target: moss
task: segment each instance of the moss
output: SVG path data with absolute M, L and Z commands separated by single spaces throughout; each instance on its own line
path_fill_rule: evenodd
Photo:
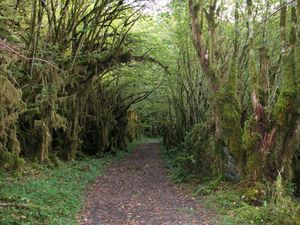
M 243 135 L 242 137 L 243 143 L 242 145 L 243 149 L 249 150 L 254 148 L 257 144 L 258 142 L 261 138 L 261 134 L 256 131 L 257 124 L 255 119 L 254 116 L 251 116 L 248 121 L 245 122 L 245 125 Z
M 19 156 L 19 155 L 21 151 L 20 143 L 17 136 L 17 129 L 15 125 L 10 129 L 10 135 L 9 148 L 12 153 L 17 156 Z
M 22 158 L 16 157 L 14 162 L 13 169 L 17 171 L 22 172 L 25 164 L 25 160 Z
M 297 76 L 296 75 L 295 58 L 294 50 L 289 53 L 289 54 L 284 56 L 282 72 L 282 85 L 280 89 L 280 94 L 276 103 L 274 107 L 273 115 L 276 122 L 279 126 L 283 127 L 286 123 L 289 116 L 296 108 L 299 102 L 298 96 L 299 92 L 299 85 L 296 85 L 295 81 Z
M 39 155 L 38 156 L 40 161 L 43 162 L 44 162 L 48 161 L 49 153 L 50 147 L 51 149 L 52 138 L 52 134 L 50 131 L 49 127 L 48 127 L 46 122 L 41 120 L 35 120 L 34 123 L 34 127 L 37 132 L 39 132 L 40 137 L 41 139 L 40 148 L 38 152 Z
M 0 161 L 2 165 L 3 166 L 5 167 L 11 164 L 12 164 L 13 160 L 14 162 L 14 157 L 12 153 L 9 152 L 4 150 L 5 151 L 0 151 Z
M 254 116 L 251 116 L 248 121 L 246 121 L 242 138 L 242 148 L 245 150 L 247 158 L 247 170 L 248 174 L 256 176 L 256 174 L 254 173 L 260 172 L 259 163 L 260 159 L 256 151 L 257 151 L 257 145 L 261 139 L 261 135 L 256 130 L 257 126 L 256 121 Z
M 9 79 L 4 76 L 0 75 L 0 166 L 6 168 L 11 168 L 14 164 L 18 158 L 18 156 L 21 150 L 19 141 L 17 136 L 17 132 L 16 123 L 18 119 L 18 115 L 24 107 L 24 103 L 22 103 L 20 90 L 15 87 Z
M 216 95 L 216 101 L 219 108 L 220 114 L 222 133 L 229 148 L 231 152 L 238 160 L 241 156 L 241 141 L 242 131 L 240 122 L 241 120 L 241 109 L 237 95 L 235 90 L 232 85 L 228 84 L 223 87 Z
M 12 152 L 6 151 L 0 151 L 0 166 L 4 168 L 11 169 L 12 169 L 16 171 L 22 172 L 23 169 L 25 164 L 25 160 L 17 155 L 13 154 Z
M 283 90 L 281 90 L 281 92 L 274 108 L 273 115 L 276 122 L 279 126 L 284 126 L 289 114 L 293 110 L 296 105 L 297 107 L 297 93 L 296 88 L 291 87 L 289 88 L 283 88 Z
M 9 80 L 5 77 L 0 75 L 0 105 L 5 106 L 9 108 L 11 108 L 20 106 L 21 102 L 21 94 L 19 90 L 15 88 Z
M 220 174 L 223 168 L 222 154 L 220 150 L 217 146 L 216 140 L 214 134 L 214 130 L 210 129 L 210 125 L 203 123 L 199 123 L 194 126 L 192 130 L 185 138 L 184 142 L 175 149 L 176 155 L 176 166 L 178 170 L 182 172 L 180 176 L 184 174 L 194 176 L 201 176 L 199 175 L 208 176 L 216 176 Z
M 63 129 L 61 130 L 66 131 L 68 128 L 68 123 L 67 119 L 57 113 L 58 112 L 53 111 L 51 112 L 51 116 L 50 118 L 51 124 L 54 129 Z

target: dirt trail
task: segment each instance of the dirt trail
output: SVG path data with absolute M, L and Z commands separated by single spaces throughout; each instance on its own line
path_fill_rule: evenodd
M 105 175 L 98 178 L 88 193 L 86 206 L 80 215 L 80 224 L 85 225 L 176 225 L 209 224 L 207 215 L 201 206 L 193 199 L 185 194 L 175 185 L 168 179 L 166 170 L 160 157 L 159 150 L 159 143 L 148 143 L 140 146 L 130 155 L 120 162 L 113 165 L 106 171 Z

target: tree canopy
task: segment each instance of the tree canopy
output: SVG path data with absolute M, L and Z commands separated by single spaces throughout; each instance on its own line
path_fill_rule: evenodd
M 244 181 L 259 182 L 264 180 L 273 181 L 280 175 L 287 182 L 293 182 L 300 190 L 300 150 L 299 146 L 300 112 L 300 0 L 230 0 L 193 0 L 185 1 L 171 0 L 166 8 L 156 13 L 149 6 L 152 1 L 96 0 L 42 0 L 22 1 L 1 0 L 0 10 L 0 167 L 22 171 L 24 164 L 35 161 L 48 163 L 57 160 L 73 160 L 83 154 L 98 155 L 123 149 L 127 143 L 142 134 L 153 136 L 162 136 L 166 147 L 175 151 L 179 159 L 177 164 L 188 174 L 195 174 L 201 177 L 214 177 L 221 175 L 234 182 Z

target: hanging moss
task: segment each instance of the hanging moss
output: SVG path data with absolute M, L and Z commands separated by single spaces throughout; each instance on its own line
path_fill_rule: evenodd
M 66 131 L 68 127 L 68 122 L 66 118 L 60 115 L 57 112 L 53 111 L 51 113 L 51 124 L 53 128 L 58 129 L 63 129 L 61 130 Z
M 73 110 L 73 114 L 69 115 L 69 125 L 66 134 L 66 142 L 68 145 L 68 147 L 66 151 L 66 159 L 69 160 L 75 159 L 76 155 L 76 154 L 81 143 L 81 140 L 79 136 L 81 129 L 79 122 L 79 113 L 78 109 L 74 108 L 75 112 Z
M 38 150 L 37 148 L 37 155 L 38 159 L 42 162 L 47 162 L 49 159 L 49 152 L 51 147 L 52 139 L 52 135 L 45 121 L 40 120 L 36 120 L 35 122 L 34 120 L 34 127 L 37 133 L 40 140 L 40 145 Z
M 13 86 L 11 82 L 5 77 L 0 75 L 0 110 L 5 108 L 9 108 L 10 109 L 15 107 L 19 107 L 21 104 L 21 94 L 19 90 Z
M 133 111 L 134 110 L 129 110 L 127 113 L 127 118 L 128 122 L 127 129 L 127 138 L 131 141 L 135 139 L 140 135 L 141 131 L 141 126 L 137 112 Z
M 4 76 L 0 76 L 0 167 L 9 168 L 21 171 L 25 163 L 23 159 L 19 158 L 19 155 L 21 151 L 20 144 L 17 135 L 16 121 L 18 120 L 18 110 L 24 109 L 24 105 L 21 99 L 21 92 Z
M 8 147 L 13 154 L 17 156 L 19 156 L 20 152 L 21 152 L 20 143 L 17 137 L 17 133 L 15 125 L 13 125 L 13 126 L 10 130 L 9 143 Z

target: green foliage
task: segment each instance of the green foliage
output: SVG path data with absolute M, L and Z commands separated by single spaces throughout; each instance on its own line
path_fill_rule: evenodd
M 259 182 L 255 182 L 254 184 L 249 187 L 245 188 L 243 191 L 243 195 L 242 197 L 247 203 L 255 205 L 262 205 L 263 201 L 265 201 L 265 199 L 267 195 L 267 188 L 264 184 Z
M 190 180 L 192 175 L 186 166 L 187 165 L 193 163 L 193 158 L 184 152 L 182 151 L 177 151 L 179 150 L 175 148 L 173 149 L 167 149 L 163 146 L 161 146 L 160 150 L 163 158 L 169 170 L 171 170 L 170 176 L 172 180 L 176 182 L 177 183 L 182 183 L 187 181 Z
M 223 156 L 217 143 L 209 124 L 196 124 L 189 134 L 185 137 L 184 147 L 190 154 L 194 155 L 194 167 L 192 171 L 196 174 L 204 176 L 212 176 L 212 177 L 220 175 L 220 174 L 223 169 Z
M 276 181 L 272 184 L 268 182 L 264 183 L 256 182 L 258 183 L 247 182 L 238 184 L 233 187 L 231 183 L 225 183 L 221 177 L 207 179 L 207 181 L 203 181 L 195 188 L 194 195 L 199 197 L 201 203 L 209 209 L 212 209 L 217 211 L 219 215 L 214 219 L 214 223 L 227 225 L 248 224 L 267 224 L 278 225 L 282 224 L 287 225 L 297 224 L 299 221 L 300 203 L 290 197 L 291 193 L 286 191 L 288 186 L 283 185 L 281 175 L 279 175 Z M 162 146 L 161 151 L 165 161 L 170 171 L 171 177 L 178 182 L 189 182 L 193 180 L 191 173 L 184 169 L 179 162 L 182 160 L 182 154 L 180 157 L 177 149 L 171 149 L 167 150 Z M 186 157 L 184 157 L 186 162 L 187 161 Z
M 187 135 L 182 143 L 175 148 L 168 149 L 163 146 L 161 150 L 166 163 L 172 172 L 171 175 L 174 180 L 179 183 L 189 181 L 190 179 L 204 177 L 218 176 L 222 170 L 223 160 L 222 155 L 218 150 L 216 143 L 214 142 L 214 138 L 210 134 L 209 128 L 203 124 L 197 124 Z M 215 156 L 218 155 L 218 158 Z
M 187 135 L 182 143 L 175 148 L 167 149 L 163 148 L 162 151 L 165 159 L 173 172 L 172 177 L 178 182 L 185 182 L 194 177 L 209 177 L 218 176 L 223 169 L 223 157 L 221 153 L 218 148 L 217 143 L 215 143 L 214 137 L 211 133 L 210 129 L 207 125 L 201 124 L 197 124 Z
M 283 186 L 281 175 L 276 180 L 273 185 L 267 184 L 257 183 L 253 186 L 245 187 L 241 184 L 233 188 L 229 185 L 225 183 L 221 183 L 217 180 L 213 180 L 202 184 L 195 190 L 205 190 L 200 192 L 197 195 L 201 195 L 200 199 L 206 207 L 217 210 L 220 215 L 218 219 L 218 224 L 230 225 L 245 224 L 257 224 L 255 225 L 263 224 L 278 225 L 282 224 L 287 225 L 298 224 L 299 218 L 300 203 L 295 200 L 292 200 L 289 196 L 284 194 L 285 190 Z M 257 204 L 257 199 L 260 199 L 261 204 Z M 218 181 L 218 187 L 214 186 Z
M 149 95 L 144 86 L 139 90 L 128 87 L 132 80 L 124 71 L 118 71 L 130 64 L 138 64 L 132 59 L 135 42 L 131 44 L 131 30 L 139 16 L 135 9 L 139 4 L 132 4 L 128 2 L 112 1 L 97 1 L 90 3 L 80 0 L 75 2 L 67 1 L 57 5 L 51 0 L 44 3 L 37 1 L 28 2 L 3 0 L 0 7 L 0 33 L 2 38 L 0 45 L 0 147 L 1 153 L 11 152 L 17 159 L 20 154 L 31 159 L 36 159 L 42 162 L 59 164 L 59 159 L 73 160 L 84 152 L 93 155 L 111 152 L 126 146 L 127 139 L 137 138 L 141 131 L 138 114 L 133 118 L 126 112 L 131 110 L 132 105 Z M 22 165 L 24 162 L 18 161 L 15 165 Z M 17 168 L 21 166 L 10 166 Z
M 261 178 L 258 182 L 244 189 L 244 198 L 240 206 L 241 218 L 254 223 L 266 220 L 265 215 L 274 216 L 270 212 L 278 209 L 278 216 L 274 220 L 280 221 L 285 209 L 279 208 L 279 201 L 288 211 L 293 209 L 287 199 L 276 197 L 272 206 L 256 209 L 251 204 L 265 202 L 264 186 L 262 182 L 263 175 L 273 178 L 270 174 L 284 167 L 286 173 L 299 172 L 299 153 L 294 153 L 299 139 L 300 116 L 299 111 L 299 23 L 293 3 L 277 8 L 284 1 L 247 1 L 248 8 L 236 1 L 236 8 L 233 22 L 233 4 L 220 4 L 215 1 L 171 1 L 169 11 L 156 15 L 137 10 L 138 6 L 118 0 L 88 2 L 83 0 L 66 1 L 54 8 L 54 1 L 18 1 L 2 0 L 0 7 L 0 63 L 0 168 L 15 169 L 18 178 L 31 163 L 30 159 L 36 159 L 47 164 L 40 172 L 52 177 L 49 167 L 61 166 L 62 174 L 68 166 L 78 170 L 75 164 L 63 164 L 61 159 L 73 160 L 85 154 L 102 156 L 109 152 L 119 158 L 128 141 L 138 138 L 143 131 L 152 136 L 163 135 L 167 149 L 162 151 L 166 162 L 174 172 L 172 176 L 178 183 L 199 177 L 203 180 L 222 176 L 230 166 L 244 177 Z M 215 193 L 222 182 L 218 178 L 197 189 L 200 194 Z M 47 222 L 51 221 L 42 208 L 40 217 Z M 228 193 L 228 199 L 235 199 L 234 193 Z M 287 32 L 290 28 L 290 43 L 287 42 Z M 47 188 L 46 181 L 41 178 L 43 185 Z M 25 161 L 19 156 L 26 157 Z
M 198 186 L 194 192 L 194 195 L 206 195 L 213 194 L 219 187 L 221 183 L 222 179 L 222 177 L 221 176 L 216 179 L 212 179 L 212 180 Z

